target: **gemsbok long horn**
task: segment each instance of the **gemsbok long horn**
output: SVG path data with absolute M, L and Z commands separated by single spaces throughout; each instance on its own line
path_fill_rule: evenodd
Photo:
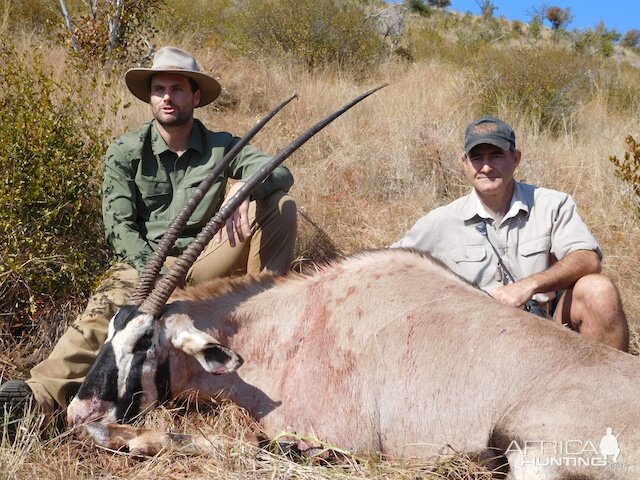
M 219 210 L 175 262 L 168 274 L 157 283 L 148 297 L 144 300 L 139 309 L 143 312 L 159 317 L 168 299 L 178 285 L 183 282 L 188 270 L 209 242 L 226 221 L 256 186 L 265 180 L 273 170 L 318 132 L 334 120 L 358 103 L 387 85 L 383 84 L 357 97 L 333 113 L 318 122 L 302 134 L 282 150 L 249 179 Z
M 211 186 L 232 160 L 251 139 L 283 108 L 298 95 L 294 94 L 275 108 L 264 117 L 241 138 L 229 151 L 200 184 L 183 209 L 172 222 L 168 230 L 163 236 L 155 251 L 148 261 L 139 279 L 135 290 L 128 304 L 139 306 L 149 294 L 164 263 L 171 248 L 174 244 L 178 236 L 183 230 L 188 220 Z

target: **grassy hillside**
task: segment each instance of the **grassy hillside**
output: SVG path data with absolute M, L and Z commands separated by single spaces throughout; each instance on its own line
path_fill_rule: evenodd
M 517 179 L 568 192 L 576 199 L 580 213 L 603 246 L 605 271 L 619 286 L 638 350 L 640 319 L 640 219 L 633 184 L 618 177 L 609 156 L 623 158 L 628 134 L 640 139 L 640 71 L 629 61 L 637 52 L 624 50 L 626 57 L 602 54 L 596 47 L 580 47 L 568 33 L 558 40 L 546 34 L 534 39 L 523 26 L 443 13 L 405 16 L 405 30 L 394 53 L 388 41 L 370 39 L 366 51 L 354 47 L 323 56 L 334 45 L 311 37 L 290 47 L 252 42 L 251 33 L 241 28 L 252 9 L 238 13 L 230 2 L 168 0 L 155 17 L 155 46 L 170 44 L 193 51 L 205 70 L 216 74 L 224 89 L 218 102 L 197 111 L 197 116 L 212 128 L 242 134 L 270 109 L 296 91 L 300 98 L 278 115 L 253 141 L 260 149 L 274 154 L 312 123 L 376 84 L 390 84 L 325 129 L 287 161 L 297 180 L 292 192 L 302 213 L 297 259 L 320 259 L 329 249 L 346 253 L 385 246 L 396 240 L 424 213 L 468 191 L 458 167 L 464 128 L 474 117 L 489 113 L 499 115 L 515 127 L 523 157 Z M 108 257 L 98 229 L 88 235 L 81 218 L 100 218 L 97 199 L 102 158 L 98 153 L 111 138 L 135 128 L 150 117 L 149 108 L 128 93 L 121 76 L 136 61 L 126 56 L 105 67 L 72 53 L 59 36 L 57 11 L 32 1 L 33 11 L 17 2 L 0 25 L 3 43 L 16 45 L 0 69 L 2 91 L 20 91 L 40 67 L 45 78 L 64 88 L 52 88 L 49 107 L 41 90 L 33 90 L 34 103 L 26 107 L 9 103 L 0 90 L 3 122 L 11 122 L 21 108 L 31 112 L 21 125 L 0 124 L 0 138 L 7 138 L 8 131 L 34 131 L 50 115 L 55 126 L 66 110 L 86 121 L 70 125 L 45 145 L 37 135 L 24 140 L 26 145 L 39 145 L 44 163 L 53 150 L 72 148 L 54 140 L 67 135 L 79 141 L 73 157 L 61 155 L 55 170 L 45 163 L 27 185 L 48 184 L 53 171 L 68 175 L 64 165 L 81 167 L 91 178 L 68 177 L 84 187 L 58 209 L 62 212 L 72 205 L 63 249 L 55 250 L 55 263 L 48 248 L 65 236 L 58 232 L 35 237 L 27 227 L 18 234 L 15 217 L 2 226 L 8 238 L 16 237 L 17 252 L 3 241 L 0 256 L 0 291 L 6 300 L 0 312 L 0 378 L 26 376 L 29 367 L 47 354 L 55 339 L 82 306 L 86 295 L 95 283 L 101 268 L 66 251 L 87 252 L 86 239 L 94 236 L 99 253 L 90 255 L 103 268 Z M 280 456 L 254 452 L 238 441 L 220 458 L 185 459 L 175 454 L 147 460 L 100 451 L 62 436 L 44 443 L 31 433 L 36 428 L 25 422 L 15 443 L 4 437 L 0 444 L 0 478 L 212 478 L 428 478 L 425 465 L 350 458 L 336 468 L 292 463 Z M 175 419 L 169 410 L 145 421 L 188 431 L 195 428 L 218 433 L 240 427 L 219 412 L 205 412 Z M 0 143 L 3 175 L 21 161 L 34 161 L 28 150 Z M 439 470 L 447 478 L 481 478 L 476 466 L 462 459 Z M 313 13 L 294 10 L 290 23 Z M 8 65 L 23 65 L 22 73 L 11 75 Z M 368 14 L 382 7 L 366 1 Z M 77 280 L 81 291 L 64 288 Z M 8 203 L 12 191 L 4 189 L 2 199 Z M 251 2 L 255 10 L 269 3 Z

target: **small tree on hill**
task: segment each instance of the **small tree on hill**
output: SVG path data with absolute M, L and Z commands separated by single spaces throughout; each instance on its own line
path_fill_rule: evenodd
M 434 7 L 443 9 L 449 7 L 451 4 L 451 0 L 428 0 L 429 5 Z
M 564 9 L 556 6 L 552 6 L 547 8 L 545 16 L 546 18 L 551 24 L 552 29 L 556 31 L 561 28 L 565 28 L 571 22 L 573 18 L 569 8 Z
M 534 39 L 539 39 L 541 36 L 543 22 L 542 17 L 538 15 L 534 15 L 531 19 L 529 25 L 529 36 Z
M 496 7 L 491 0 L 475 0 L 480 9 L 481 16 L 485 19 L 492 18 L 497 9 L 497 5 Z
M 628 31 L 627 31 L 620 41 L 620 45 L 624 47 L 631 48 L 636 47 L 640 45 L 640 30 L 633 29 Z
M 156 31 L 153 25 L 153 15 L 162 4 L 164 0 L 86 0 L 87 11 L 83 12 L 70 12 L 64 0 L 59 0 L 60 10 L 69 34 L 69 42 L 76 54 L 86 63 L 100 63 L 104 64 L 129 58 L 139 63 L 143 62 L 152 54 L 153 50 L 150 39 Z
M 425 16 L 429 15 L 431 12 L 430 7 L 425 4 L 424 0 L 405 0 L 405 4 L 409 11 L 416 13 L 420 15 Z

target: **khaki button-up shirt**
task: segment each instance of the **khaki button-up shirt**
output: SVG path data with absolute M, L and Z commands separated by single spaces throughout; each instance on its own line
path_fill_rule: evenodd
M 486 291 L 511 282 L 499 266 L 498 258 L 491 245 L 497 250 L 505 265 L 516 281 L 545 270 L 555 261 L 576 250 L 593 250 L 602 256 L 598 243 L 577 213 L 575 203 L 568 194 L 527 184 L 516 182 L 509 210 L 500 223 L 496 223 L 485 210 L 475 191 L 447 205 L 437 208 L 418 220 L 402 239 L 390 246 L 414 248 L 426 251 L 442 261 L 454 272 Z M 554 296 L 553 292 L 535 295 L 534 299 L 544 303 Z M 488 239 L 482 235 L 477 226 L 485 223 Z

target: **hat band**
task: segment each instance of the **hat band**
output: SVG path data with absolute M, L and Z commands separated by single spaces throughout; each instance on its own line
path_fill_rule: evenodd
M 186 68 L 181 66 L 165 65 L 160 65 L 158 66 L 154 66 L 153 65 L 152 70 L 182 70 L 186 71 L 197 72 L 199 73 L 199 70 L 196 70 L 192 68 Z

